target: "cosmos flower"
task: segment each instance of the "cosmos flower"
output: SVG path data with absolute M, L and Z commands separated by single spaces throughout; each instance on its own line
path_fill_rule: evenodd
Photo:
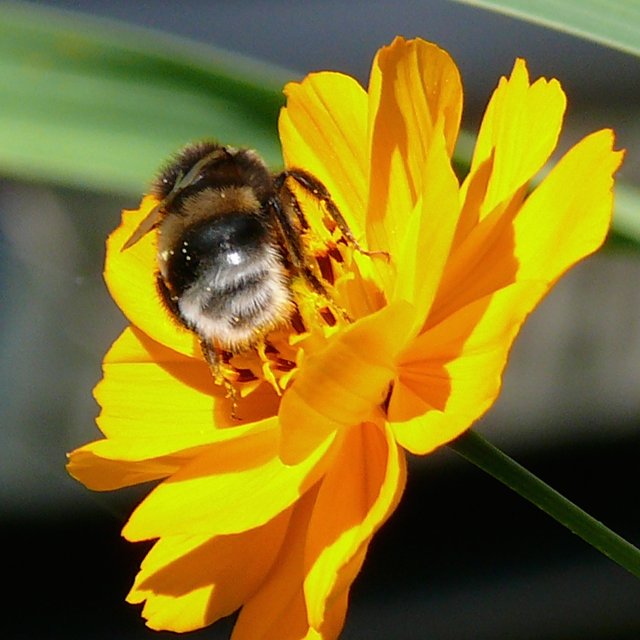
M 104 377 L 94 392 L 102 410 L 97 423 L 105 437 L 70 453 L 69 472 L 93 490 L 108 490 L 149 481 L 159 481 L 132 514 L 122 533 L 130 541 L 154 540 L 127 599 L 144 605 L 142 613 L 151 628 L 184 631 L 199 628 L 240 609 L 232 640 L 337 638 L 344 621 L 350 587 L 359 571 L 374 533 L 390 516 L 404 491 L 406 453 L 424 455 L 461 435 L 497 398 L 510 347 L 524 320 L 564 271 L 603 244 L 612 215 L 612 176 L 621 161 L 609 129 L 587 136 L 564 155 L 533 191 L 530 183 L 556 148 L 566 101 L 558 81 L 541 78 L 531 84 L 525 62 L 517 59 L 510 76 L 501 78 L 484 115 L 468 175 L 460 182 L 451 164 L 463 105 L 459 72 L 447 53 L 427 41 L 397 39 L 376 54 L 367 91 L 346 74 L 321 72 L 288 86 L 279 126 L 286 167 L 302 167 L 325 184 L 361 245 L 389 255 L 363 255 L 341 240 L 337 230 L 323 223 L 321 207 L 301 194 L 302 204 L 317 233 L 306 239 L 343 315 L 322 313 L 316 295 L 300 284 L 295 294 L 304 324 L 268 336 L 268 348 L 235 357 L 229 365 L 238 372 L 238 420 L 232 417 L 224 388 L 215 384 L 194 335 L 176 325 L 161 302 L 155 288 L 155 239 L 151 233 L 125 252 L 120 249 L 157 200 L 147 195 L 138 210 L 124 212 L 121 226 L 109 238 L 105 273 L 110 292 L 131 323 L 104 358 Z

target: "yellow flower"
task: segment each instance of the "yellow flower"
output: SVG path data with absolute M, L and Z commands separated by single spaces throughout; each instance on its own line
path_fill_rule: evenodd
M 132 514 L 122 533 L 130 541 L 158 539 L 143 563 L 127 600 L 144 604 L 143 614 L 152 628 L 183 631 L 202 627 L 241 608 L 232 640 L 336 638 L 343 624 L 350 587 L 362 564 L 372 536 L 394 510 L 405 484 L 405 451 L 423 455 L 461 435 L 496 399 L 509 350 L 522 322 L 563 272 L 601 245 L 608 230 L 612 208 L 612 175 L 621 161 L 610 130 L 597 131 L 573 147 L 531 193 L 530 182 L 555 150 L 566 99 L 557 80 L 530 82 L 525 63 L 518 59 L 509 78 L 501 79 L 484 116 L 469 173 L 460 185 L 451 163 L 461 115 L 462 91 L 458 70 L 447 53 L 428 42 L 398 38 L 375 57 L 368 92 L 349 76 L 323 71 L 286 87 L 287 103 L 279 122 L 286 166 L 303 168 L 325 184 L 362 245 L 389 253 L 389 260 L 355 252 L 325 229 L 336 304 L 352 319 L 323 323 L 312 295 L 299 286 L 297 302 L 310 330 L 273 335 L 271 354 L 242 354 L 233 366 L 252 372 L 240 383 L 239 421 L 232 418 L 224 389 L 215 385 L 194 336 L 173 323 L 154 289 L 155 240 L 151 233 L 130 249 L 119 250 L 156 201 L 146 196 L 139 210 L 124 212 L 122 225 L 109 239 L 105 277 L 114 298 L 131 322 L 104 359 L 104 377 L 95 392 L 102 411 L 97 423 L 106 437 L 71 453 L 69 471 L 92 489 L 107 490 L 152 480 L 161 481 Z M 304 209 L 312 219 L 319 211 L 305 198 Z

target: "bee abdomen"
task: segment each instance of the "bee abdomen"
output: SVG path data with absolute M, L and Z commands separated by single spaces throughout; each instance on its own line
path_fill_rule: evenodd
M 286 273 L 280 262 L 248 274 L 221 277 L 219 272 L 215 278 L 210 277 L 206 284 L 201 282 L 183 295 L 179 302 L 179 313 L 186 324 L 201 336 L 231 351 L 239 351 L 256 342 L 260 337 L 289 320 L 293 310 L 293 306 Z
M 242 276 L 231 282 L 223 285 L 209 285 L 204 288 L 209 297 L 203 304 L 202 309 L 204 313 L 213 317 L 233 316 L 246 317 L 251 317 L 263 310 L 271 303 L 272 293 L 272 285 L 269 281 L 270 275 L 268 271 L 264 270 L 247 276 Z

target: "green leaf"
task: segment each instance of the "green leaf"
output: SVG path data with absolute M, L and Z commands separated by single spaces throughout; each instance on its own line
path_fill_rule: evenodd
M 125 194 L 141 194 L 161 161 L 188 141 L 206 137 L 258 149 L 274 167 L 282 164 L 277 133 L 277 114 L 283 101 L 282 88 L 292 73 L 167 35 L 32 6 L 0 4 L 0 172 L 6 175 Z
M 640 3 L 636 0 L 457 0 L 460 2 L 519 18 L 603 44 L 636 55 L 640 55 Z

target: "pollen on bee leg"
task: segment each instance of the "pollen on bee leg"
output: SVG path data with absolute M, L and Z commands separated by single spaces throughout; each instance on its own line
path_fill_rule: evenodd
M 353 320 L 347 311 L 334 300 L 332 287 L 326 295 L 311 291 L 296 281 L 293 286 L 296 303 L 303 325 L 307 331 L 314 327 L 322 326 L 333 327 L 339 324 L 344 323 L 350 324 Z
M 225 396 L 231 401 L 231 417 L 234 419 L 240 419 L 237 413 L 238 404 L 237 393 L 235 383 L 238 378 L 238 374 L 237 370 L 225 361 L 221 352 L 215 345 L 203 340 L 201 343 L 201 350 L 213 377 L 215 384 L 225 388 Z
M 330 296 L 321 296 L 319 295 L 314 298 L 314 305 L 316 313 L 321 317 L 325 324 L 331 327 L 335 326 L 341 320 L 349 325 L 353 320 L 347 311 L 341 306 Z
M 215 380 L 216 384 L 224 386 L 225 390 L 225 397 L 229 399 L 231 404 L 231 411 L 230 413 L 233 420 L 240 420 L 241 418 L 238 413 L 238 394 L 234 383 L 223 373 L 219 373 L 219 377 Z

